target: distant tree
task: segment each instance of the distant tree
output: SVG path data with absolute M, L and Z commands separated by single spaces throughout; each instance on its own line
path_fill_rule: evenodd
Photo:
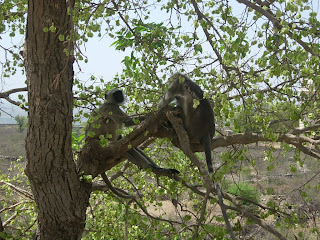
M 27 118 L 28 117 L 24 116 L 17 115 L 15 118 L 15 120 L 18 126 L 17 127 L 17 131 L 20 133 L 22 133 L 26 127 L 27 125 Z

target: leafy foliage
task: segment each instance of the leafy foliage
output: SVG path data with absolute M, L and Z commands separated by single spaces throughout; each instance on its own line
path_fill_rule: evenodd
M 127 53 L 122 61 L 123 71 L 110 80 L 94 76 L 89 79 L 74 78 L 74 101 L 75 111 L 74 120 L 77 124 L 85 119 L 90 119 L 90 112 L 99 107 L 104 98 L 104 91 L 117 87 L 124 89 L 128 97 L 124 110 L 130 114 L 148 113 L 157 110 L 157 103 L 166 87 L 165 81 L 173 72 L 180 71 L 186 73 L 205 90 L 205 95 L 213 104 L 219 132 L 225 136 L 227 131 L 235 133 L 257 133 L 257 141 L 268 141 L 273 144 L 266 145 L 264 160 L 267 175 L 277 171 L 276 141 L 282 143 L 277 147 L 283 150 L 282 155 L 294 152 L 293 160 L 288 167 L 288 172 L 296 174 L 299 168 L 303 168 L 305 160 L 301 160 L 301 151 L 319 167 L 319 122 L 320 110 L 319 103 L 320 75 L 319 18 L 315 8 L 316 1 L 280 0 L 269 2 L 241 0 L 235 1 L 99 1 L 76 1 L 75 9 L 68 9 L 73 18 L 74 31 L 69 35 L 56 34 L 61 42 L 74 42 L 74 50 L 66 49 L 66 54 L 72 54 L 79 66 L 89 61 L 85 54 L 86 44 L 91 38 L 112 39 L 114 49 Z M 223 239 L 227 234 L 213 207 L 216 203 L 214 198 L 210 198 L 211 204 L 204 205 L 205 196 L 196 191 L 204 187 L 199 171 L 182 152 L 174 148 L 167 139 L 158 139 L 143 150 L 161 166 L 180 169 L 182 181 L 177 182 L 167 178 L 155 179 L 151 173 L 141 171 L 133 166 L 128 167 L 124 164 L 114 167 L 107 175 L 123 173 L 112 183 L 130 193 L 139 194 L 139 203 L 127 202 L 110 194 L 96 192 L 92 194 L 84 239 L 122 239 L 126 233 L 128 239 L 187 239 L 192 237 L 200 239 L 213 238 Z M 216 179 L 233 178 L 237 173 L 237 167 L 254 167 L 254 160 L 245 149 L 247 141 L 227 143 L 228 148 L 216 158 L 217 166 Z M 25 35 L 26 1 L 6 0 L 0 6 L 0 35 L 11 38 Z M 18 53 L 23 49 L 21 42 L 10 47 L 0 45 L 6 58 L 1 63 L 3 67 L 2 79 L 12 77 L 23 65 L 24 58 Z M 147 215 L 141 210 L 153 206 L 159 207 L 164 200 L 170 201 L 178 213 L 174 222 L 164 215 L 157 218 Z M 253 201 L 259 202 L 259 195 L 256 189 L 245 183 L 231 185 L 229 192 L 233 195 L 244 195 Z M 28 212 L 26 220 L 18 220 L 19 229 L 28 228 L 35 218 L 34 213 Z M 2 185 L 10 201 L 4 201 L 6 206 L 14 205 L 19 200 L 6 185 Z M 80 151 L 84 138 L 84 134 L 73 134 L 73 149 Z M 310 192 L 299 189 L 303 200 L 309 201 Z M 51 22 L 43 30 L 47 32 L 56 32 L 56 28 Z M 20 204 L 16 209 L 31 209 L 32 204 Z M 280 207 L 270 201 L 268 205 L 278 211 Z M 105 145 L 109 136 L 101 137 L 101 143 Z M 268 188 L 266 195 L 277 195 Z M 13 181 L 2 174 L 3 181 Z M 319 186 L 311 186 L 315 191 L 319 192 Z M 125 129 L 124 135 L 133 130 Z M 15 237 L 16 233 L 5 231 Z M 203 159 L 202 155 L 198 153 L 197 158 Z M 207 212 L 202 219 L 201 212 Z M 294 228 L 289 223 L 287 228 Z M 187 206 L 190 201 L 194 205 Z
M 0 159 L 1 162 L 9 162 L 9 168 L 0 172 L 0 189 L 2 197 L 3 197 L 0 202 L 2 208 L 1 211 L 1 219 L 4 226 L 6 230 L 0 235 L 6 239 L 27 239 L 32 238 L 36 225 L 35 226 L 36 218 L 36 210 L 35 204 L 31 196 L 29 187 L 28 180 L 24 173 L 24 163 L 22 159 L 19 159 L 11 162 L 6 159 Z M 29 192 L 29 194 L 24 194 L 24 190 L 25 191 Z
M 260 193 L 258 190 L 251 186 L 247 183 L 239 182 L 240 183 L 233 184 L 228 188 L 228 192 L 236 196 L 241 197 L 245 200 L 241 200 L 242 204 L 245 205 L 249 205 L 249 207 L 248 209 L 252 212 L 254 212 L 258 210 L 258 206 L 252 204 L 252 202 L 255 203 L 260 203 Z M 251 203 L 250 202 L 248 201 L 251 201 Z M 246 200 L 247 198 L 247 202 Z

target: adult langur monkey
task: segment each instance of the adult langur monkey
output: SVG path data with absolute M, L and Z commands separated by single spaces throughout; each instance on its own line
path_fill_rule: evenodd
M 135 124 L 132 117 L 129 117 L 125 112 L 120 109 L 120 105 L 121 105 L 125 102 L 125 98 L 124 94 L 121 90 L 117 89 L 112 89 L 105 94 L 105 101 L 100 107 L 97 113 L 93 117 L 93 121 L 89 125 L 86 130 L 86 141 L 91 138 L 100 139 L 101 134 L 110 141 L 116 141 L 121 138 L 121 129 L 123 124 L 126 126 L 131 126 Z M 167 169 L 159 167 L 155 162 L 151 159 L 139 148 L 134 148 L 127 151 L 124 157 L 141 168 L 145 169 L 149 168 L 153 171 L 157 172 L 161 172 L 170 175 L 179 173 L 179 171 L 172 169 Z M 132 198 L 134 196 L 128 195 L 124 195 L 120 193 L 112 186 L 105 173 L 100 173 L 103 179 L 108 186 L 113 192 L 122 197 L 128 198 Z M 123 159 L 113 159 L 110 161 L 118 162 Z
M 194 143 L 201 143 L 204 147 L 207 166 L 209 174 L 213 179 L 213 169 L 211 151 L 211 141 L 215 131 L 215 122 L 213 110 L 209 100 L 203 97 L 203 91 L 197 84 L 181 73 L 175 73 L 170 77 L 168 90 L 164 95 L 158 105 L 159 109 L 162 109 L 174 100 L 176 100 L 178 109 L 181 109 L 181 117 L 189 138 L 191 144 Z M 235 239 L 233 231 L 227 216 L 224 204 L 223 203 L 222 193 L 219 184 L 215 183 L 220 206 L 223 214 L 226 225 L 232 239 Z M 194 107 L 194 100 L 197 100 L 199 104 Z

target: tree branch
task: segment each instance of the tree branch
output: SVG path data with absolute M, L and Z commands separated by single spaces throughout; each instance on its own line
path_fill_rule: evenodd
M 200 167 L 201 163 L 194 156 L 193 152 L 203 152 L 203 146 L 199 143 L 194 143 L 191 145 L 186 142 L 186 138 L 179 139 L 176 132 L 177 130 L 168 126 L 168 121 L 177 124 L 177 129 L 180 123 L 176 123 L 172 116 L 173 116 L 173 108 L 167 108 L 152 114 L 149 118 L 144 121 L 132 132 L 118 141 L 112 142 L 105 148 L 101 147 L 98 140 L 86 142 L 86 143 L 79 155 L 79 161 L 78 168 L 86 174 L 89 174 L 95 176 L 108 170 L 122 161 L 127 151 L 131 148 L 135 148 L 148 139 L 153 137 L 164 138 L 170 138 L 175 146 L 183 150 L 185 153 L 195 165 Z M 270 139 L 262 134 L 252 133 L 240 133 L 229 136 L 218 136 L 213 138 L 212 141 L 211 149 L 215 149 L 219 147 L 225 147 L 238 144 L 242 144 L 245 145 L 258 142 L 284 142 L 288 144 L 292 144 L 306 154 L 315 158 L 320 159 L 320 153 L 311 148 L 307 148 L 304 144 L 311 144 L 312 146 L 316 146 L 320 145 L 320 140 L 315 140 L 305 136 L 300 136 L 305 132 L 319 128 L 319 124 L 301 129 L 295 129 L 290 133 L 277 135 L 275 139 Z M 206 177 L 207 173 L 205 168 L 200 171 L 203 177 Z M 161 172 L 154 172 L 159 176 L 161 176 Z M 122 160 L 114 161 L 117 159 L 122 159 Z M 299 136 L 295 134 L 301 134 Z
M 255 10 L 266 17 L 271 21 L 273 25 L 276 29 L 280 30 L 284 27 L 280 24 L 280 20 L 276 18 L 274 14 L 269 10 L 265 10 L 261 7 L 256 5 L 255 3 L 251 2 L 248 0 L 236 0 L 240 3 L 242 3 L 251 8 Z M 304 42 L 300 39 L 295 38 L 293 33 L 290 31 L 288 31 L 288 35 L 291 39 L 296 41 L 297 42 L 308 52 L 314 56 L 318 57 L 319 58 L 320 56 L 316 53 Z
M 11 89 L 7 91 L 3 92 L 0 92 L 0 98 L 3 98 L 7 97 L 11 94 L 19 92 L 27 91 L 27 87 L 23 87 L 25 88 L 19 88 Z
M 182 124 L 179 124 L 178 119 L 172 113 L 168 112 L 167 115 L 169 120 L 173 125 L 181 142 L 181 148 L 184 152 L 190 159 L 198 168 L 203 179 L 208 192 L 216 193 L 218 189 L 215 189 L 214 184 L 211 180 L 208 173 L 205 168 L 203 163 L 199 161 L 195 155 L 194 155 L 189 147 L 189 141 L 188 136 Z M 229 194 L 223 193 L 223 197 L 233 203 L 236 207 L 237 211 L 241 212 L 245 216 L 263 228 L 276 236 L 280 239 L 285 240 L 286 238 L 280 234 L 277 230 L 272 227 L 259 218 L 252 214 L 233 197 Z
M 216 190 L 203 163 L 197 159 L 197 158 L 193 153 L 194 150 L 201 151 L 200 146 L 190 145 L 187 135 L 181 123 L 181 119 L 177 118 L 171 110 L 167 108 L 163 111 L 157 112 L 151 116 L 140 125 L 138 126 L 136 130 L 120 140 L 111 144 L 106 148 L 104 150 L 106 154 L 115 154 L 115 156 L 120 156 L 123 154 L 122 149 L 129 149 L 127 144 L 131 143 L 132 147 L 136 147 L 147 138 L 158 134 L 159 129 L 163 130 L 160 125 L 165 121 L 165 115 L 174 127 L 177 136 L 174 136 L 180 140 L 180 147 L 189 158 L 190 158 L 191 162 L 197 166 L 203 179 L 205 185 L 208 192 L 215 193 Z M 247 144 L 259 141 L 271 141 L 271 140 L 262 135 L 251 133 L 242 133 L 229 136 L 223 136 L 215 137 L 212 142 L 212 148 L 223 147 L 235 144 Z M 237 211 L 280 239 L 287 239 L 283 236 L 271 226 L 258 217 L 252 214 L 243 206 L 237 201 L 237 198 L 223 192 L 223 198 L 230 201 L 234 206 L 233 210 Z M 303 136 L 301 137 L 291 134 L 278 135 L 277 142 L 286 142 L 295 145 L 301 149 L 305 148 L 302 143 L 307 142 L 315 144 L 320 142 Z M 180 182 L 184 185 L 200 195 L 205 196 L 206 193 L 201 191 L 196 187 L 191 186 L 182 180 L 177 176 L 168 176 Z M 92 189 L 99 190 L 105 190 L 106 186 L 95 184 Z M 309 155 L 314 154 L 314 156 L 320 158 L 319 154 L 311 153 L 309 151 Z M 168 136 L 172 137 L 172 131 L 167 131 Z M 141 207 L 136 199 L 133 200 Z M 95 152 L 94 148 L 91 152 Z M 307 130 L 311 128 L 306 128 Z
M 10 183 L 2 181 L 0 181 L 0 184 L 4 184 L 8 186 L 13 189 L 13 190 L 17 192 L 23 196 L 32 200 L 34 200 L 34 199 L 33 195 L 25 190 L 18 187 Z
M 27 87 L 23 87 L 25 88 L 18 88 L 9 90 L 4 92 L 0 92 L 0 98 L 3 98 L 12 104 L 17 106 L 26 111 L 28 111 L 28 109 L 20 103 L 11 99 L 9 96 L 14 93 L 20 92 L 27 91 Z
M 91 174 L 92 176 L 96 176 L 110 169 L 122 161 L 126 154 L 129 149 L 138 147 L 141 143 L 147 140 L 148 138 L 153 136 L 158 131 L 160 124 L 166 120 L 165 115 L 165 111 L 160 111 L 153 114 L 147 119 L 142 122 L 134 131 L 119 140 L 114 142 L 110 142 L 107 147 L 102 147 L 97 139 L 94 139 L 87 141 L 80 153 L 79 156 L 78 168 L 80 172 L 82 171 L 86 174 Z M 165 172 L 155 172 L 155 173 L 160 176 Z

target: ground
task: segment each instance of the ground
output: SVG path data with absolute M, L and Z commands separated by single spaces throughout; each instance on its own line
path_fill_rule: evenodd
M 318 239 L 309 232 L 312 227 L 319 227 L 319 214 L 320 204 L 318 187 L 320 184 L 320 173 L 319 160 L 313 159 L 302 154 L 299 160 L 296 158 L 294 149 L 285 152 L 278 144 L 270 146 L 269 144 L 259 143 L 259 146 L 254 144 L 247 146 L 244 154 L 245 158 L 238 162 L 228 176 L 224 180 L 223 186 L 225 192 L 228 186 L 242 182 L 247 183 L 255 188 L 261 195 L 261 204 L 266 205 L 271 199 L 286 212 L 290 215 L 294 208 L 298 210 L 298 214 L 301 219 L 301 224 L 307 224 L 311 228 L 303 229 L 297 227 L 295 234 L 303 230 L 306 236 L 311 236 L 305 239 Z M 2 173 L 9 173 L 13 175 L 16 173 L 7 171 L 20 156 L 25 157 L 25 143 L 26 129 L 21 133 L 18 132 L 15 125 L 0 125 L 0 169 Z M 148 210 L 155 215 L 161 215 L 166 214 L 169 218 L 174 219 L 183 214 L 178 208 L 176 209 L 171 201 L 163 199 L 161 207 L 156 207 L 150 206 Z M 246 230 L 246 239 L 250 239 L 250 236 L 254 236 L 254 239 L 275 239 L 270 235 L 260 229 L 262 228 L 255 226 L 249 226 Z M 235 146 L 228 148 L 218 149 L 214 151 L 215 160 L 219 160 L 219 156 L 224 152 L 228 151 L 243 150 L 241 146 Z M 191 199 L 187 199 L 180 202 L 185 206 L 191 209 L 193 208 Z M 218 206 L 211 207 L 211 214 L 220 214 L 220 210 Z M 268 159 L 264 156 L 273 147 L 272 157 Z M 274 224 L 279 220 L 271 217 L 266 220 L 270 223 Z M 301 196 L 305 192 L 309 196 L 305 199 Z M 19 164 L 26 164 L 23 158 Z M 0 196 L 0 200 L 4 198 L 4 196 Z

